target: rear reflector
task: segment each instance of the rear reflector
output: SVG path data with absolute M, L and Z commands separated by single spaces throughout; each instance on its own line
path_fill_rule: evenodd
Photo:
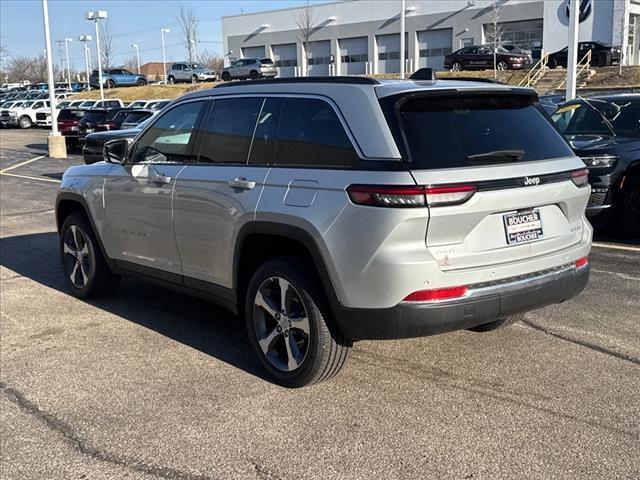
M 449 185 L 445 186 L 432 186 L 426 187 L 425 191 L 428 205 L 432 206 L 457 205 L 465 202 L 471 198 L 476 191 L 476 187 L 473 185 Z
M 588 170 L 586 169 L 583 169 L 571 172 L 571 178 L 573 182 L 576 186 L 580 187 L 584 186 L 588 184 Z
M 347 192 L 352 202 L 356 204 L 381 207 L 404 208 L 426 207 L 425 199 L 424 187 L 420 186 L 381 186 L 359 185 L 352 185 L 347 188 Z
M 581 257 L 575 261 L 575 266 L 576 268 L 580 268 L 586 266 L 588 263 L 588 257 Z
M 352 202 L 361 205 L 384 207 L 409 208 L 414 207 L 457 205 L 465 202 L 471 198 L 476 191 L 475 185 L 416 186 L 384 186 L 362 185 L 352 185 L 347 188 L 347 192 Z
M 468 287 L 466 286 L 458 286 L 456 287 L 449 287 L 440 289 L 424 290 L 417 291 L 407 296 L 403 301 L 406 302 L 423 302 L 443 300 L 453 299 L 462 297 L 466 294 Z

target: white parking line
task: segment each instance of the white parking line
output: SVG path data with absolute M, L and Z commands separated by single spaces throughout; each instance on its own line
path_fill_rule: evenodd
M 598 248 L 629 251 L 640 252 L 640 247 L 631 246 L 623 245 L 618 245 L 606 243 L 597 242 L 593 242 L 591 246 Z
M 36 177 L 32 176 L 15 174 L 11 173 L 5 173 L 4 171 L 0 171 L 0 175 L 25 179 L 54 183 L 61 183 L 61 181 L 59 180 L 40 177 Z
M 43 156 L 39 156 L 34 158 L 14 165 L 1 170 L 0 169 L 0 174 L 4 174 L 4 173 L 9 171 L 31 163 L 46 157 L 44 154 Z

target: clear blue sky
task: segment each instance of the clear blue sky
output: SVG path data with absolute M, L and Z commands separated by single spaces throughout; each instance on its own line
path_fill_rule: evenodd
M 304 0 L 201 0 L 180 2 L 167 0 L 49 0 L 49 12 L 54 60 L 59 65 L 58 48 L 55 41 L 67 37 L 75 40 L 68 45 L 72 68 L 80 69 L 84 68 L 84 55 L 81 42 L 76 41 L 80 34 L 90 34 L 95 37 L 93 24 L 84 19 L 85 12 L 92 10 L 108 10 L 109 24 L 113 37 L 116 64 L 121 64 L 135 53 L 130 44 L 137 43 L 140 49 L 141 63 L 162 60 L 160 33 L 161 27 L 168 27 L 172 31 L 165 37 L 167 61 L 186 58 L 186 52 L 181 43 L 179 26 L 176 19 L 180 4 L 193 9 L 200 21 L 198 51 L 205 50 L 220 54 L 222 49 L 221 17 L 270 9 L 293 7 L 303 4 Z M 38 56 L 45 49 L 41 0 L 0 0 L 0 35 L 2 43 L 10 55 Z M 95 54 L 95 40 L 90 46 Z

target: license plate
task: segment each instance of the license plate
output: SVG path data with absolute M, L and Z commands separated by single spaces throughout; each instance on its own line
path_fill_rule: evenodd
M 76 126 L 72 126 L 70 130 L 73 131 L 78 131 L 78 127 Z
M 524 243 L 538 240 L 543 238 L 543 231 L 541 217 L 540 213 L 538 209 L 524 211 L 512 212 L 503 215 L 507 244 L 511 245 Z

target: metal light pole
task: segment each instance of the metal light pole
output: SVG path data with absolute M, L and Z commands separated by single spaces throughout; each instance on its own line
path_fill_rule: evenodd
M 133 44 L 130 46 L 134 48 L 136 52 L 137 66 L 137 73 L 140 74 L 140 61 L 139 52 L 139 48 L 138 44 Z
M 401 5 L 400 28 L 400 78 L 403 79 L 405 78 L 405 0 L 401 0 Z
M 580 0 L 570 0 L 569 31 L 567 70 L 566 95 L 565 93 L 566 102 L 576 97 L 576 89 L 577 77 L 576 79 L 578 44 L 579 14 Z
M 163 73 L 165 81 L 166 84 L 167 82 L 166 65 L 165 50 L 165 46 L 164 35 L 171 32 L 169 28 L 161 28 L 162 47 L 163 69 Z
M 73 39 L 71 38 L 66 38 L 64 39 L 65 45 L 66 58 L 67 66 L 67 81 L 69 90 L 71 90 L 71 86 L 70 67 L 69 54 L 68 47 L 68 43 L 73 41 Z
M 90 75 L 90 61 L 89 59 L 90 51 L 87 45 L 87 42 L 92 41 L 92 36 L 88 35 L 82 35 L 78 37 L 79 41 L 83 42 L 85 58 L 86 74 L 87 90 L 90 91 L 89 79 Z
M 107 12 L 103 10 L 97 11 L 90 11 L 86 13 L 86 20 L 93 21 L 95 25 L 96 43 L 98 66 L 99 86 L 101 99 L 104 99 L 103 79 L 102 70 L 101 59 L 100 44 L 99 31 L 99 27 L 98 23 L 100 19 L 107 19 Z
M 57 122 L 55 96 L 55 85 L 53 72 L 52 53 L 50 35 L 48 9 L 48 0 L 42 0 L 44 27 L 45 40 L 47 63 L 47 72 L 52 124 L 51 132 L 48 138 L 48 152 L 50 157 L 55 158 L 66 158 L 66 148 L 65 139 L 60 134 L 57 127 Z

